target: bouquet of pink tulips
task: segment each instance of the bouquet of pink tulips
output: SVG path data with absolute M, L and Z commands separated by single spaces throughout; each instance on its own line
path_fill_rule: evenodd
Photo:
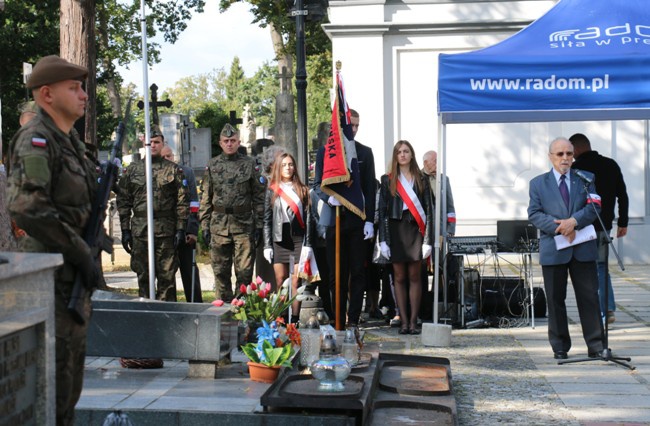
M 278 292 L 271 292 L 271 284 L 264 282 L 259 276 L 255 281 L 247 285 L 242 284 L 239 289 L 239 294 L 231 301 L 231 309 L 234 318 L 244 322 L 251 321 L 261 323 L 265 321 L 270 324 L 283 314 L 289 308 L 295 297 L 291 298 L 288 297 L 288 280 L 284 283 Z M 224 303 L 218 300 L 213 303 L 220 307 Z

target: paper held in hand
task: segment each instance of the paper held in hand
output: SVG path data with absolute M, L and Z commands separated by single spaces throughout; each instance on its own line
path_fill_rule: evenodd
M 596 233 L 593 224 L 586 227 L 576 231 L 575 239 L 570 243 L 566 236 L 561 235 L 557 235 L 554 237 L 557 250 L 560 250 L 586 242 L 592 240 L 596 240 Z

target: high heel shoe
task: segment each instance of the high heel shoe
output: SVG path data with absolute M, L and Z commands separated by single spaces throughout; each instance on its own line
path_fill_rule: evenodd
M 411 334 L 411 330 L 410 330 L 407 328 L 399 328 L 401 329 L 397 332 L 401 335 L 406 335 Z

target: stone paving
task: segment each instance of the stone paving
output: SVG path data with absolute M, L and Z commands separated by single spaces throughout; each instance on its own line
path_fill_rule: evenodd
M 616 322 L 610 327 L 609 346 L 615 355 L 631 357 L 636 370 L 629 370 L 612 362 L 596 361 L 557 365 L 547 340 L 547 326 L 545 318 L 536 318 L 534 330 L 526 321 L 513 320 L 498 328 L 453 329 L 451 346 L 441 348 L 423 347 L 420 336 L 402 336 L 382 322 L 368 321 L 365 325 L 367 350 L 447 357 L 450 361 L 460 425 L 489 425 L 496 424 L 519 425 L 650 425 L 650 269 L 646 266 L 630 266 L 625 271 L 611 270 L 617 301 Z M 259 409 L 259 397 L 267 387 L 249 381 L 242 366 L 223 370 L 228 377 L 212 380 L 186 378 L 187 363 L 170 361 L 162 371 L 139 374 L 119 369 L 114 360 L 102 358 L 87 358 L 85 388 L 78 406 L 78 410 L 145 408 L 151 410 L 183 410 L 201 412 L 254 412 Z M 570 289 L 568 301 L 573 347 L 569 354 L 570 360 L 586 356 L 573 294 Z M 108 286 L 135 287 L 134 275 L 129 272 L 107 273 Z M 237 398 L 237 405 L 221 398 L 228 388 L 244 391 L 247 398 Z M 211 270 L 202 266 L 201 277 L 204 290 L 211 287 Z M 541 285 L 539 270 L 533 273 L 535 285 Z

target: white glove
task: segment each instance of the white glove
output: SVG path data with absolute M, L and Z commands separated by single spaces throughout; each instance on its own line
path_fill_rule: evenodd
M 301 250 L 301 256 L 300 254 L 299 264 L 303 264 L 307 262 L 312 258 L 313 254 L 313 250 L 311 247 L 303 246 Z
M 370 222 L 365 222 L 364 227 L 364 240 L 366 240 L 371 239 L 374 235 L 374 227 L 372 223 Z
M 328 200 L 328 204 L 333 207 L 339 206 L 343 205 L 333 196 L 330 196 Z
M 423 244 L 422 247 L 422 252 L 423 260 L 428 258 L 431 255 L 432 251 L 432 246 L 427 244 Z
M 265 248 L 263 251 L 263 255 L 266 260 L 267 260 L 269 264 L 272 264 L 273 254 L 273 249 L 271 248 Z
M 382 242 L 380 242 L 380 251 L 383 257 L 387 259 L 390 259 L 391 255 L 390 249 L 386 242 L 384 241 Z

